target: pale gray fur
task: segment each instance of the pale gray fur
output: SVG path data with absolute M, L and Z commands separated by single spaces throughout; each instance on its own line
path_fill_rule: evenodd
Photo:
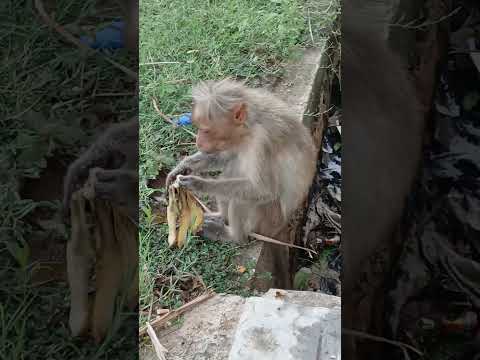
M 264 197 L 259 196 L 261 202 L 269 202 L 279 199 L 285 219 L 297 208 L 307 192 L 313 177 L 315 166 L 315 150 L 311 137 L 306 128 L 302 125 L 284 102 L 264 90 L 248 88 L 241 83 L 226 79 L 218 82 L 209 81 L 197 85 L 192 92 L 194 103 L 209 115 L 210 119 L 222 118 L 226 116 L 234 106 L 240 103 L 247 103 L 247 113 L 246 126 L 255 134 L 255 138 L 241 145 L 243 149 L 234 149 L 241 155 L 232 157 L 226 169 L 229 178 L 246 177 L 257 186 Z M 297 180 L 293 183 L 291 174 L 296 174 Z M 227 152 L 223 157 L 231 157 Z
M 200 164 L 205 165 L 207 158 L 217 164 L 221 161 L 225 166 L 219 180 L 204 181 L 201 191 L 216 196 L 219 201 L 220 210 L 228 219 L 228 224 L 232 227 L 231 232 L 235 237 L 234 241 L 244 241 L 249 232 L 253 231 L 258 224 L 257 214 L 255 206 L 281 205 L 280 223 L 286 223 L 294 211 L 306 197 L 316 169 L 316 150 L 309 132 L 285 103 L 266 91 L 249 88 L 240 83 L 228 79 L 218 82 L 205 82 L 196 86 L 192 92 L 195 106 L 212 120 L 224 119 L 234 106 L 242 103 L 247 105 L 246 125 L 251 135 L 237 147 L 214 155 L 198 153 L 182 161 L 170 175 L 170 179 L 188 168 L 196 172 L 202 170 Z M 249 208 L 243 209 L 247 204 Z

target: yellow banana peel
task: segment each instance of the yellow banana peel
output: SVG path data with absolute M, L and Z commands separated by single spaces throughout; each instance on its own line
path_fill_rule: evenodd
M 168 243 L 170 247 L 177 246 L 179 249 L 185 245 L 188 233 L 195 234 L 199 231 L 204 219 L 204 214 L 203 210 L 194 197 L 191 192 L 181 187 L 176 182 L 169 186 L 168 192 L 169 200 L 167 210 L 167 221 L 169 229 Z

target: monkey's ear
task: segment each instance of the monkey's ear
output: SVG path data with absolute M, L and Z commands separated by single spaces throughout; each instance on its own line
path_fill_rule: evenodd
M 232 111 L 233 115 L 233 119 L 236 124 L 240 125 L 244 123 L 245 123 L 247 116 L 247 106 L 244 102 L 239 104 L 235 105 Z

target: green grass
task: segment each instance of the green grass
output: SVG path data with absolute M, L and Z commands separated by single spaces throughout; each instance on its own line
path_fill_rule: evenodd
M 151 219 L 153 210 L 149 198 L 152 192 L 146 185 L 148 179 L 154 179 L 159 172 L 165 174 L 174 166 L 181 156 L 191 153 L 194 149 L 192 136 L 181 129 L 172 127 L 159 117 L 152 105 L 151 99 L 156 97 L 162 112 L 168 116 L 174 116 L 190 111 L 190 90 L 192 85 L 200 80 L 219 79 L 229 76 L 246 80 L 249 84 L 257 85 L 268 79 L 282 76 L 283 64 L 297 56 L 302 48 L 321 45 L 338 13 L 339 1 L 335 0 L 319 3 L 313 0 L 221 0 L 186 0 L 178 3 L 165 0 L 141 0 L 140 5 L 140 143 L 140 195 L 142 220 L 140 227 L 140 300 L 142 314 L 140 321 L 144 320 L 153 305 L 163 307 L 176 307 L 182 304 L 186 291 L 182 289 L 185 284 L 201 277 L 206 286 L 219 292 L 244 293 L 243 284 L 250 274 L 248 270 L 241 278 L 232 265 L 232 259 L 239 250 L 227 245 L 220 245 L 196 238 L 192 239 L 184 250 L 167 250 L 167 226 L 153 225 Z
M 42 238 L 52 242 L 65 241 L 66 234 L 61 228 L 41 229 L 33 212 L 39 211 L 54 221 L 59 214 L 60 198 L 41 202 L 21 198 L 21 190 L 24 179 L 39 179 L 44 174 L 48 160 L 54 158 L 67 164 L 82 150 L 82 144 L 88 143 L 101 121 L 122 121 L 135 111 L 136 103 L 132 96 L 105 96 L 106 93 L 125 93 L 125 86 L 129 84 L 122 73 L 99 56 L 85 54 L 75 46 L 67 43 L 55 32 L 50 30 L 41 20 L 31 0 L 12 0 L 3 2 L 0 11 L 1 24 L 0 47 L 2 53 L 0 64 L 2 79 L 0 86 L 0 118 L 2 129 L 0 136 L 0 210 L 1 214 L 0 245 L 0 359 L 97 359 L 118 358 L 129 349 L 136 350 L 135 339 L 127 339 L 119 332 L 100 348 L 90 343 L 71 339 L 67 325 L 69 297 L 66 282 L 54 282 L 34 288 L 31 284 L 31 276 L 35 265 L 31 260 L 36 256 L 32 244 Z M 55 9 L 55 20 L 77 36 L 81 33 L 78 26 L 87 24 L 92 28 L 112 20 L 112 13 L 119 13 L 114 4 L 99 11 L 95 9 L 97 1 L 58 0 L 54 2 L 43 0 L 49 14 Z M 133 65 L 123 50 L 115 54 L 115 60 L 129 67 Z

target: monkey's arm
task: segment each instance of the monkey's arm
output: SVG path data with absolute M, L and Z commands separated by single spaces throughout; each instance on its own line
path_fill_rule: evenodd
M 175 179 L 178 175 L 183 174 L 187 171 L 189 171 L 193 173 L 197 173 L 203 171 L 208 171 L 220 169 L 222 168 L 225 162 L 225 158 L 218 154 L 208 154 L 200 152 L 196 152 L 196 153 L 183 159 L 168 175 L 166 181 L 167 188 Z
M 233 198 L 246 201 L 263 202 L 273 201 L 275 198 L 274 192 L 262 186 L 256 186 L 248 179 L 244 178 L 222 179 L 207 179 L 196 176 L 179 176 L 178 181 L 180 185 L 192 191 L 220 197 Z
M 87 179 L 91 168 L 98 167 L 102 167 L 108 162 L 108 151 L 101 144 L 95 143 L 79 158 L 72 163 L 69 167 L 64 182 L 64 190 L 63 205 L 66 216 L 69 214 L 69 206 L 72 193 L 82 186 Z

